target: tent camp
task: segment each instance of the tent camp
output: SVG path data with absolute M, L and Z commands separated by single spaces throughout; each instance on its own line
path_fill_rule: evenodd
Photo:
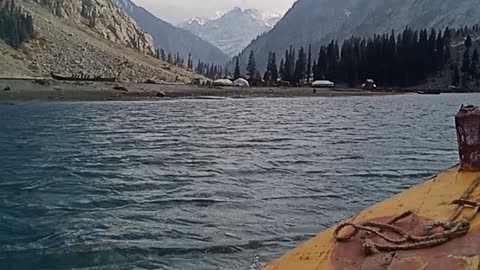
M 317 80 L 312 83 L 312 87 L 325 88 L 331 88 L 335 87 L 335 84 L 333 82 L 326 80 Z
M 236 87 L 246 87 L 244 88 L 250 87 L 250 86 L 249 82 L 245 79 L 241 78 L 238 79 L 233 82 L 233 85 Z
M 214 86 L 233 86 L 233 82 L 231 80 L 227 79 L 217 79 L 219 80 L 215 80 L 213 83 Z

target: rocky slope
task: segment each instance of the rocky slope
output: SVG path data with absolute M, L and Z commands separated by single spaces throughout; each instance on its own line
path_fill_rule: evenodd
M 196 75 L 183 69 L 171 66 L 150 56 L 154 47 L 150 37 L 139 29 L 133 21 L 121 11 L 109 0 L 92 0 L 93 8 L 97 12 L 95 26 L 91 25 L 89 17 L 76 14 L 83 9 L 78 5 L 82 1 L 72 0 L 64 0 L 60 6 L 53 5 L 49 7 L 30 1 L 16 1 L 28 12 L 33 16 L 35 34 L 35 39 L 25 44 L 20 49 L 15 50 L 0 42 L 1 57 L 0 76 L 7 77 L 48 77 L 51 71 L 66 74 L 76 74 L 114 76 L 125 81 L 144 81 L 149 78 L 158 81 L 170 81 L 189 82 Z
M 263 12 L 253 9 L 249 9 L 243 10 L 239 8 L 236 8 L 216 19 L 211 20 L 194 18 L 187 22 L 182 23 L 179 26 L 197 35 L 221 49 L 222 51 L 232 57 L 237 54 L 259 35 L 270 30 L 280 19 L 281 15 Z
M 276 26 L 271 31 L 255 40 L 240 55 L 240 63 L 245 66 L 250 49 L 254 51 L 260 68 L 264 68 L 269 51 L 275 51 L 281 54 L 289 45 L 300 46 L 307 46 L 312 43 L 316 52 L 319 45 L 325 43 L 334 38 L 341 40 L 352 35 L 368 36 L 378 33 L 383 33 L 401 29 L 408 25 L 415 28 L 428 28 L 432 27 L 441 28 L 447 26 L 456 27 L 464 25 L 472 25 L 480 22 L 480 11 L 477 0 L 465 0 L 461 1 L 453 0 L 299 0 Z
M 187 59 L 190 53 L 194 59 L 200 59 L 206 62 L 212 62 L 221 65 L 225 64 L 230 58 L 218 48 L 197 36 L 183 29 L 178 28 L 156 17 L 143 8 L 136 5 L 129 0 L 114 0 L 117 5 L 125 12 L 134 19 L 143 30 L 151 34 L 153 38 L 156 47 L 164 49 L 167 53 L 170 52 L 174 54 L 179 53 L 183 58 Z
M 70 0 L 66 1 L 58 0 L 34 0 L 39 4 L 51 10 L 56 15 L 62 18 L 78 23 L 82 23 L 88 26 L 94 31 L 100 34 L 106 39 L 141 51 L 145 53 L 153 54 L 154 48 L 152 37 L 141 30 L 131 18 L 123 12 L 110 0 Z

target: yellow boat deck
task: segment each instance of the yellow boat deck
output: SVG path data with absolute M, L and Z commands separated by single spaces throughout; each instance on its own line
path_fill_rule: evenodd
M 337 242 L 334 237 L 335 226 L 321 233 L 311 240 L 291 251 L 279 259 L 266 266 L 263 270 L 345 270 L 349 269 L 374 270 L 438 270 L 447 269 L 451 270 L 462 269 L 480 270 L 480 213 L 471 222 L 470 231 L 465 235 L 438 246 L 429 248 L 376 254 L 369 256 L 365 255 L 360 238 L 345 242 Z M 355 223 L 374 220 L 379 221 L 386 221 L 395 216 L 411 210 L 418 214 L 418 226 L 426 220 L 437 221 L 447 221 L 455 210 L 455 205 L 450 204 L 455 200 L 460 199 L 466 190 L 480 177 L 480 173 L 473 173 L 461 172 L 455 167 L 408 190 L 363 211 L 344 221 Z M 470 201 L 480 201 L 480 186 L 473 191 L 468 199 Z M 472 208 L 465 207 L 459 218 L 472 215 Z

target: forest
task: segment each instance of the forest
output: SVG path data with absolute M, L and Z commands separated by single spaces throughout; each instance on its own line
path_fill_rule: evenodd
M 32 16 L 25 12 L 19 7 L 16 6 L 14 0 L 3 2 L 0 8 L 0 38 L 5 41 L 8 45 L 14 48 L 20 47 L 23 43 L 28 41 L 33 38 L 34 34 L 33 23 Z
M 382 86 L 390 86 L 405 87 L 417 85 L 423 82 L 430 76 L 448 67 L 452 70 L 451 84 L 455 86 L 466 86 L 471 81 L 479 81 L 479 57 L 477 49 L 473 48 L 471 34 L 478 33 L 480 29 L 478 25 L 471 27 L 467 27 L 456 29 L 445 28 L 444 30 L 427 29 L 417 30 L 407 27 L 397 35 L 393 30 L 390 34 L 375 35 L 369 38 L 359 37 L 354 36 L 346 40 L 340 45 L 338 41 L 332 40 L 329 44 L 321 46 L 317 53 L 312 53 L 312 46 L 296 48 L 290 47 L 285 52 L 278 66 L 277 55 L 273 52 L 269 52 L 267 67 L 262 80 L 275 82 L 282 81 L 297 86 L 313 80 L 323 79 L 346 84 L 353 87 L 362 83 L 367 79 L 373 79 Z M 461 59 L 453 59 L 452 52 L 452 44 L 454 38 L 463 37 L 464 41 L 464 53 Z M 251 80 L 258 79 L 254 53 L 251 51 L 245 74 Z M 243 77 L 237 58 L 233 78 Z

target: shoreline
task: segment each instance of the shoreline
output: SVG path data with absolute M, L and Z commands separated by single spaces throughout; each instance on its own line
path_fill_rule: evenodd
M 179 84 L 156 84 L 89 82 L 85 81 L 59 81 L 51 79 L 20 78 L 16 79 L 0 78 L 0 102 L 29 101 L 124 101 L 163 100 L 169 98 L 204 98 L 208 99 L 221 98 L 251 98 L 274 97 L 278 98 L 303 97 L 332 97 L 355 96 L 379 96 L 405 94 L 409 92 L 391 91 L 369 91 L 357 89 L 338 88 L 334 89 L 324 88 L 306 88 L 283 87 L 279 88 L 265 87 L 242 88 L 226 87 L 209 87 Z

